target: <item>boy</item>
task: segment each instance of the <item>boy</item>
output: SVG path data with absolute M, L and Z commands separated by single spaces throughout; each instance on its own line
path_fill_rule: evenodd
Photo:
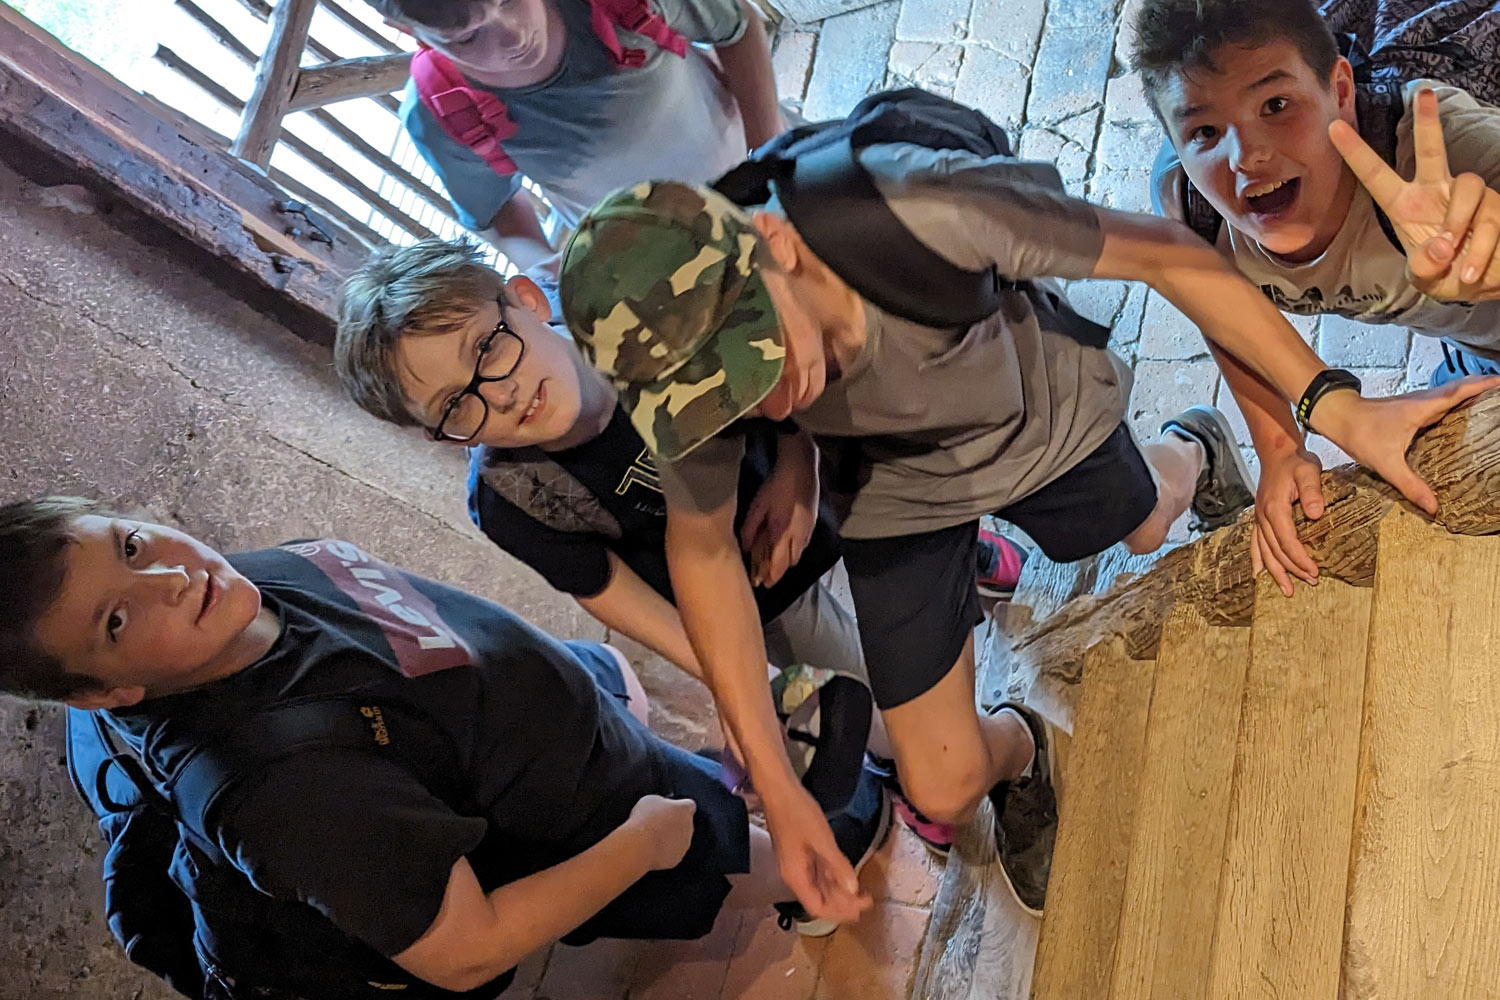
M 1271 0 L 1250 4 L 1220 0 L 1146 0 L 1136 15 L 1132 60 L 1168 140 L 1152 177 L 1156 211 L 1173 218 L 1202 217 L 1192 225 L 1284 311 L 1306 314 L 1332 312 L 1370 323 L 1392 324 L 1444 340 L 1445 360 L 1432 375 L 1433 386 L 1467 374 L 1500 374 L 1500 193 L 1500 110 L 1440 81 L 1412 82 L 1385 112 L 1374 98 L 1361 95 L 1351 62 L 1340 54 L 1333 35 L 1311 0 Z M 1257 553 L 1289 594 L 1286 571 L 1311 582 L 1318 569 L 1295 536 L 1290 504 L 1300 498 L 1309 517 L 1321 516 L 1320 461 L 1305 449 L 1285 402 L 1234 359 L 1216 352 L 1230 387 L 1242 404 L 1252 440 L 1262 458 L 1257 508 Z M 1395 132 L 1395 171 L 1355 132 L 1366 129 L 1370 144 L 1386 146 Z M 1500 30 L 1500 19 L 1489 13 L 1489 24 L 1472 19 L 1467 27 L 1492 39 Z
M 655 173 L 703 182 L 723 172 L 781 129 L 765 30 L 758 14 L 743 0 L 650 0 L 649 8 L 676 37 L 680 53 L 625 28 L 609 28 L 609 38 L 643 55 L 638 65 L 621 66 L 595 23 L 597 3 L 590 0 L 369 0 L 386 21 L 452 61 L 469 86 L 500 99 L 517 129 L 500 143 L 516 170 L 504 175 L 446 131 L 409 82 L 400 113 L 412 141 L 443 182 L 462 223 L 491 241 L 523 271 L 555 254 L 521 185 L 522 174 L 538 183 L 569 228 L 585 208 L 617 186 Z M 713 55 L 700 46 L 682 42 L 715 46 Z
M 366 412 L 399 425 L 425 427 L 434 439 L 470 447 L 470 516 L 493 542 L 523 561 L 608 627 L 636 640 L 700 681 L 704 675 L 674 605 L 665 549 L 666 512 L 655 461 L 621 409 L 615 389 L 582 358 L 566 335 L 548 326 L 552 308 L 540 288 L 525 276 L 504 281 L 463 244 L 424 240 L 408 247 L 382 247 L 345 284 L 334 362 L 347 392 Z M 808 435 L 762 421 L 750 428 L 738 477 L 737 535 L 747 555 L 770 664 L 779 670 L 804 662 L 867 682 L 853 620 L 819 580 L 839 559 L 837 531 L 819 496 Z M 993 568 L 982 580 L 992 592 L 1014 586 L 1024 555 L 1003 537 L 987 535 L 980 548 Z M 951 842 L 951 831 L 909 815 L 898 798 L 897 807 L 932 849 L 942 853 Z M 837 775 L 823 774 L 832 787 L 847 786 Z M 515 487 L 517 477 L 531 477 L 524 489 Z
M 939 822 L 963 821 L 987 792 L 996 805 L 999 857 L 1020 902 L 1038 912 L 1044 900 L 1056 814 L 1043 724 L 1019 705 L 975 714 L 971 628 L 977 617 L 971 576 L 973 524 L 992 511 L 1020 526 L 1053 559 L 1078 559 L 1122 540 L 1135 552 L 1152 551 L 1190 501 L 1204 520 L 1230 518 L 1250 499 L 1223 416 L 1199 407 L 1168 421 L 1161 441 L 1139 450 L 1123 426 L 1129 369 L 1060 306 L 1055 292 L 1030 280 L 1045 275 L 1146 280 L 1284 393 L 1302 392 L 1324 366 L 1268 302 L 1187 229 L 1161 220 L 1105 210 L 1066 197 L 1054 168 L 1002 158 L 888 143 L 863 150 L 858 160 L 895 216 L 925 245 L 970 272 L 993 265 L 1010 280 L 996 313 L 965 329 L 933 330 L 879 311 L 815 256 L 787 219 L 772 210 L 749 215 L 712 190 L 652 181 L 615 193 L 587 215 L 563 255 L 561 294 L 565 319 L 595 365 L 615 381 L 635 425 L 658 456 L 668 506 L 667 551 L 679 609 L 722 713 L 746 756 L 787 881 L 810 912 L 836 919 L 862 906 L 857 885 L 816 810 L 791 778 L 759 676 L 759 636 L 732 532 L 738 442 L 724 430 L 742 416 L 792 417 L 821 440 L 856 439 L 862 481 L 841 532 L 868 673 L 910 799 Z M 1312 413 L 1314 424 L 1412 494 L 1418 492 L 1402 454 L 1414 431 L 1453 401 L 1367 401 L 1350 392 L 1330 392 Z
M 176 529 L 118 516 L 78 498 L 49 498 L 0 506 L 0 585 L 12 604 L 0 628 L 0 688 L 100 712 L 158 774 L 195 753 L 212 753 L 213 739 L 261 711 L 314 698 L 349 696 L 388 707 L 373 717 L 399 745 L 414 731 L 397 723 L 412 718 L 460 753 L 462 815 L 385 755 L 316 744 L 274 759 L 262 772 L 227 791 L 199 821 L 217 868 L 236 869 L 275 899 L 311 904 L 341 930 L 427 983 L 461 992 L 500 978 L 530 951 L 560 937 L 579 944 L 599 936 L 691 938 L 705 934 L 725 903 L 758 905 L 778 895 L 765 837 L 747 822 L 744 804 L 722 787 L 712 766 L 659 740 L 626 708 L 629 700 L 644 714 L 643 694 L 618 652 L 594 642 L 559 643 L 491 603 L 397 570 L 348 543 L 316 540 L 226 558 Z M 848 831 L 852 851 L 875 841 L 885 813 L 877 793 Z

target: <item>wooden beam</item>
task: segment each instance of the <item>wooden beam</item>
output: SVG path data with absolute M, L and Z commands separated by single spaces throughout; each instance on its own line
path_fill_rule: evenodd
M 176 0 L 176 4 L 179 8 L 213 37 L 217 41 L 243 62 L 253 65 L 258 61 L 257 55 L 240 39 L 233 32 L 218 21 L 191 0 Z
M 286 113 L 308 110 L 346 100 L 390 94 L 403 88 L 409 75 L 411 53 L 399 53 L 341 60 L 301 70 L 286 105 Z
M 279 129 L 276 138 L 328 176 L 385 215 L 398 225 L 417 236 L 427 238 L 436 237 L 434 232 L 359 179 L 324 153 L 290 131 Z M 189 63 L 167 46 L 159 45 L 154 57 L 203 90 L 217 101 L 233 111 L 241 110 L 247 106 L 225 88 Z
M 368 41 L 378 49 L 387 53 L 397 53 L 402 51 L 400 47 L 361 19 L 347 10 L 334 0 L 323 0 L 323 7 L 327 12 Z
M 92 185 L 134 207 L 263 285 L 331 323 L 335 318 L 342 279 L 365 259 L 368 250 L 339 227 L 332 227 L 332 245 L 287 235 L 289 220 L 276 206 L 287 198 L 283 189 L 204 139 L 202 130 L 166 114 L 5 5 L 0 3 L 0 129 L 5 143 L 24 143 L 75 170 Z M 309 322 L 300 329 L 315 339 L 326 339 L 328 327 Z
M 1174 603 L 1189 603 L 1213 625 L 1248 625 L 1256 594 L 1248 551 L 1253 516 L 1248 511 L 1237 523 L 1161 556 L 1152 570 L 1098 595 L 1073 601 L 1015 638 L 1010 652 L 1012 669 L 1029 671 L 1056 685 L 1076 685 L 1081 677 L 1084 653 L 1096 644 L 1119 637 L 1132 657 L 1155 659 L 1165 616 Z M 1435 520 L 1453 533 L 1476 535 L 1500 533 L 1500 390 L 1494 390 L 1451 413 L 1418 436 L 1407 455 L 1412 466 L 1433 488 L 1441 505 Z M 1379 523 L 1394 506 L 1407 506 L 1391 487 L 1359 467 L 1348 464 L 1323 475 L 1323 489 L 1328 506 L 1323 517 L 1311 522 L 1296 510 L 1299 536 L 1322 568 L 1320 577 L 1369 587 L 1373 581 Z
M 299 73 L 301 59 L 308 37 L 308 31 L 318 0 L 280 0 L 270 18 L 271 34 L 257 68 L 254 87 L 243 114 L 239 133 L 230 150 L 233 154 L 262 167 L 268 163 Z

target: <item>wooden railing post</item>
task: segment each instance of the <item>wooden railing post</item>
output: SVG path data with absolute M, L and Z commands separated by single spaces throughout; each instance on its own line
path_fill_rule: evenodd
M 317 0 L 280 0 L 270 17 L 271 32 L 267 47 L 258 63 L 254 87 L 242 117 L 240 130 L 231 149 L 232 154 L 263 167 L 268 163 L 300 71 L 299 67 Z

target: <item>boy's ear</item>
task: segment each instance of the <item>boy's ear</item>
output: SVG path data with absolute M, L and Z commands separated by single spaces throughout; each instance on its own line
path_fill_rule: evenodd
M 762 238 L 778 268 L 789 273 L 794 272 L 799 261 L 799 240 L 795 231 L 784 217 L 774 212 L 760 211 L 752 215 L 752 222 Z
M 145 697 L 145 689 L 142 685 L 123 687 L 92 687 L 77 691 L 62 700 L 71 707 L 83 710 L 106 710 L 131 706 L 140 702 Z
M 517 275 L 507 280 L 505 287 L 507 292 L 533 313 L 544 323 L 550 322 L 553 314 L 551 304 L 545 294 L 533 280 L 523 275 Z
M 1336 98 L 1341 117 L 1353 126 L 1357 127 L 1355 107 L 1355 89 L 1353 67 L 1347 58 L 1340 56 L 1335 62 L 1331 71 L 1329 83 Z

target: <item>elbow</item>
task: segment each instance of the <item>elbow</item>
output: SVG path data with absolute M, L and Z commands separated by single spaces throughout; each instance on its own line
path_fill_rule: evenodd
M 449 992 L 464 993 L 475 990 L 487 984 L 519 964 L 520 958 L 513 959 L 498 957 L 488 962 L 458 965 L 442 970 L 433 970 L 422 978 L 431 984 Z

